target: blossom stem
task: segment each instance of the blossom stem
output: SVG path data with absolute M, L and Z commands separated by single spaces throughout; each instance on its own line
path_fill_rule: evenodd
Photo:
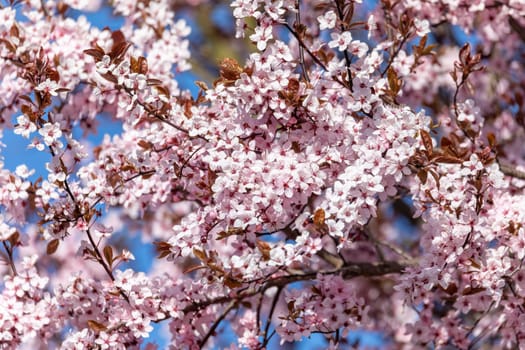
M 353 92 L 353 84 L 351 68 L 351 59 L 348 53 L 347 49 L 346 48 L 343 52 L 345 60 L 347 73 L 348 77 L 347 78 L 349 86 L 350 91 Z M 335 1 L 336 7 L 339 19 L 341 22 L 341 26 L 340 24 L 341 33 L 345 31 L 344 23 L 343 25 L 344 16 L 340 1 L 336 0 Z
M 302 69 L 304 78 L 308 82 L 310 81 L 308 73 L 305 62 L 304 53 L 304 49 L 303 45 L 299 45 L 299 56 Z M 296 0 L 295 4 L 296 10 L 296 22 L 299 26 L 301 24 L 300 9 L 300 0 Z

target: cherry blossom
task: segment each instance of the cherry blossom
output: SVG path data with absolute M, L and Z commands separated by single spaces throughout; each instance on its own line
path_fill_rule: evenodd
M 336 48 L 340 51 L 345 51 L 350 45 L 352 41 L 352 34 L 349 32 L 344 32 L 340 34 L 336 32 L 332 32 L 331 35 L 332 40 L 328 43 L 329 47 L 333 48 L 338 47 Z
M 27 138 L 29 138 L 31 133 L 36 131 L 37 129 L 36 125 L 32 122 L 25 115 L 21 115 L 17 117 L 17 126 L 14 130 L 14 133 L 17 134 L 21 135 Z
M 46 79 L 45 81 L 41 83 L 37 86 L 35 88 L 36 91 L 40 91 L 48 93 L 52 95 L 53 96 L 57 96 L 58 94 L 56 90 L 60 87 L 59 86 L 56 82 L 49 79 Z

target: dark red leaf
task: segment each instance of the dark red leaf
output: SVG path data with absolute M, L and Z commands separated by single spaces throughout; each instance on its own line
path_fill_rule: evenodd
M 46 253 L 49 255 L 51 255 L 56 252 L 56 251 L 58 247 L 60 242 L 59 239 L 53 239 L 53 240 L 49 242 L 47 246 Z
M 420 130 L 421 138 L 423 142 L 423 144 L 429 155 L 431 155 L 433 154 L 433 150 L 432 139 L 430 135 L 427 131 L 423 130 Z

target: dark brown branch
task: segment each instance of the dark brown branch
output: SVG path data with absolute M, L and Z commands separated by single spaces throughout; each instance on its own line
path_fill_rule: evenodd
M 503 161 L 501 161 L 498 157 L 497 161 L 499 165 L 499 167 L 502 173 L 508 176 L 509 176 L 520 179 L 525 180 L 525 172 L 517 169 L 513 166 L 510 164 Z
M 270 311 L 267 320 L 264 332 L 263 331 L 264 339 L 263 343 L 261 346 L 262 349 L 264 349 L 270 339 L 268 332 L 270 327 L 272 318 L 278 301 L 283 288 L 281 285 L 280 287 L 278 287 L 277 291 L 273 299 Z
M 300 62 L 303 73 L 304 78 L 308 83 L 310 81 L 307 70 L 304 55 L 304 48 L 301 44 L 299 47 L 299 52 Z M 300 0 L 296 0 L 295 2 L 296 12 L 296 24 L 301 27 L 300 6 Z
M 337 269 L 341 268 L 344 264 L 344 260 L 338 255 L 329 252 L 323 248 L 323 249 L 319 250 L 316 255 L 317 255 L 325 261 L 332 265 L 333 267 Z

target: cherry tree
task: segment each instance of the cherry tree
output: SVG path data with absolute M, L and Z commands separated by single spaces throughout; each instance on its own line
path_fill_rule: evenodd
M 166 336 L 170 349 L 230 348 L 262 349 L 306 341 L 320 333 L 331 350 L 358 347 L 347 338 L 350 332 L 374 331 L 382 335 L 382 348 L 525 348 L 525 152 L 522 141 L 525 136 L 525 0 L 499 0 L 234 0 L 229 6 L 235 19 L 235 34 L 226 42 L 250 49 L 246 54 L 221 58 L 213 79 L 197 82 L 198 95 L 180 87 L 181 74 L 214 59 L 191 47 L 189 24 L 177 14 L 195 15 L 218 4 L 212 1 L 114 0 L 107 4 L 123 20 L 120 29 L 97 28 L 81 13 L 96 10 L 101 3 L 84 0 L 3 0 L 0 6 L 0 120 L 4 133 L 12 133 L 32 151 L 47 158 L 44 170 L 19 157 L 17 168 L 0 167 L 0 232 L 3 281 L 0 288 L 0 349 L 156 349 L 150 333 L 157 327 Z M 130 261 L 152 258 L 129 243 L 134 240 L 157 250 L 148 272 L 132 269 Z M 121 125 L 121 131 L 93 145 L 93 137 L 108 120 Z M 3 157 L 16 157 L 18 150 L 7 142 L 2 149 Z

